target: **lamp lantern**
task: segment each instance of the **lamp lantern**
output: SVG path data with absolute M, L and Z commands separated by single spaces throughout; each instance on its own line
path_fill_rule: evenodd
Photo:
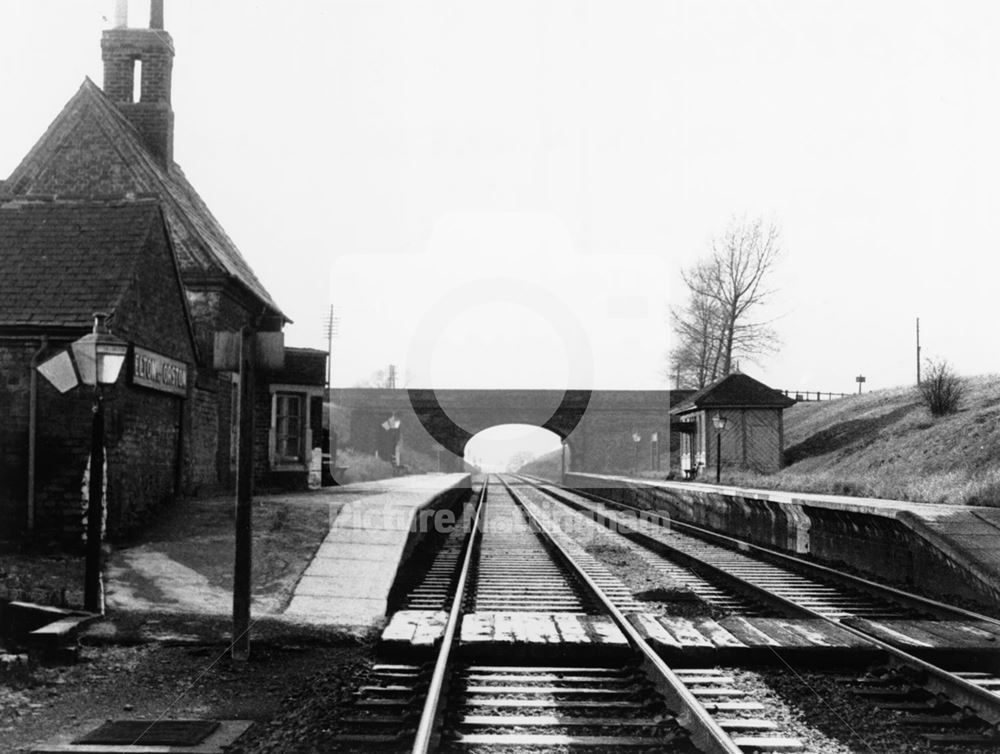
M 722 433 L 725 429 L 729 420 L 719 412 L 713 418 L 713 424 L 717 431 L 716 434 L 716 483 L 719 484 L 721 480 L 721 443 Z
M 108 385 L 116 382 L 126 359 L 128 344 L 110 333 L 106 327 L 107 313 L 95 313 L 93 331 L 72 343 L 71 347 L 80 382 L 89 386 Z

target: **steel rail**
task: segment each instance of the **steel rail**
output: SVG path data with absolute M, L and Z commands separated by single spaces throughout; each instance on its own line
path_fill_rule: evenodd
M 1000 695 L 992 692 L 946 670 L 900 649 L 866 632 L 843 623 L 836 619 L 828 617 L 808 607 L 797 604 L 792 600 L 772 593 L 763 588 L 732 574 L 726 573 L 715 565 L 686 554 L 688 558 L 696 561 L 714 573 L 721 573 L 729 580 L 739 584 L 748 591 L 760 593 L 772 601 L 782 603 L 791 609 L 804 613 L 811 618 L 824 621 L 868 642 L 884 652 L 899 666 L 917 670 L 927 675 L 926 685 L 935 691 L 949 696 L 953 702 L 958 702 L 972 710 L 980 717 L 991 725 L 1000 725 Z M 530 482 L 534 487 L 551 498 L 573 506 L 560 496 L 554 496 L 534 482 Z M 630 530 L 637 538 L 646 539 L 656 543 L 657 547 L 669 547 L 635 530 Z M 615 521 L 616 525 L 624 529 L 630 528 L 619 521 Z M 636 509 L 609 501 L 614 505 L 642 512 Z
M 565 563 L 588 588 L 601 607 L 608 613 L 633 647 L 641 656 L 643 668 L 676 716 L 678 723 L 688 731 L 694 744 L 705 754 L 743 754 L 741 750 L 643 637 L 638 632 L 593 579 L 560 543 L 549 527 L 535 515 L 502 476 L 497 476 L 500 482 L 538 530 L 544 534 L 550 545 L 554 547 Z
M 454 592 L 454 598 L 445 627 L 440 649 L 428 688 L 412 749 L 413 754 L 427 754 L 435 743 L 436 726 L 439 719 L 445 681 L 457 627 L 462 616 L 465 592 L 479 528 L 479 524 L 487 494 L 490 477 L 486 475 L 473 518 L 461 571 Z
M 987 622 L 1000 627 L 1000 619 L 872 581 L 859 576 L 842 571 L 692 524 L 676 520 L 652 510 L 646 510 L 624 503 L 608 499 L 593 493 L 565 489 L 551 482 L 530 477 L 520 476 L 546 494 L 574 507 L 573 502 L 550 490 L 542 489 L 542 485 L 588 498 L 597 503 L 631 512 L 645 519 L 673 528 L 689 531 L 695 535 L 743 553 L 754 552 L 764 555 L 766 559 L 780 561 L 777 565 L 784 565 L 819 576 L 825 576 L 837 584 L 877 593 L 897 600 L 904 605 L 919 608 L 942 617 L 956 617 Z

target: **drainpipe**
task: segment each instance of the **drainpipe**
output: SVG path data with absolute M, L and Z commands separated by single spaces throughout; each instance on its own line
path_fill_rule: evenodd
M 42 336 L 41 345 L 30 361 L 29 390 L 28 460 L 27 497 L 27 530 L 33 533 L 35 525 L 35 482 L 36 448 L 37 400 L 37 367 L 41 356 L 48 348 L 48 336 Z

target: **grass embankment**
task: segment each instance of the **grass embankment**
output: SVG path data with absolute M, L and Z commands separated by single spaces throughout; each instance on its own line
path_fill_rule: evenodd
M 887 389 L 830 401 L 797 404 L 784 412 L 786 466 L 781 472 L 769 475 L 723 468 L 723 483 L 749 487 L 939 503 L 1000 507 L 1000 375 L 990 375 L 965 379 L 966 392 L 957 413 L 934 419 L 912 387 Z M 521 472 L 558 480 L 560 456 L 556 453 L 536 459 L 522 468 Z
M 557 482 L 561 481 L 562 449 L 557 449 L 536 458 L 519 468 L 517 473 L 535 476 Z
M 966 379 L 966 393 L 957 413 L 934 419 L 912 387 L 888 389 L 827 402 L 797 404 L 785 412 L 785 457 L 787 465 L 780 473 L 765 476 L 748 473 L 724 473 L 724 482 L 785 490 L 840 494 L 937 503 L 1000 506 L 1000 376 L 993 375 Z

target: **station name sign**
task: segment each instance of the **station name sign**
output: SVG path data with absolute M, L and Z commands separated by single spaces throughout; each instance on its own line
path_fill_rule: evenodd
M 187 396 L 188 368 L 185 363 L 139 347 L 133 347 L 132 384 L 181 396 Z

